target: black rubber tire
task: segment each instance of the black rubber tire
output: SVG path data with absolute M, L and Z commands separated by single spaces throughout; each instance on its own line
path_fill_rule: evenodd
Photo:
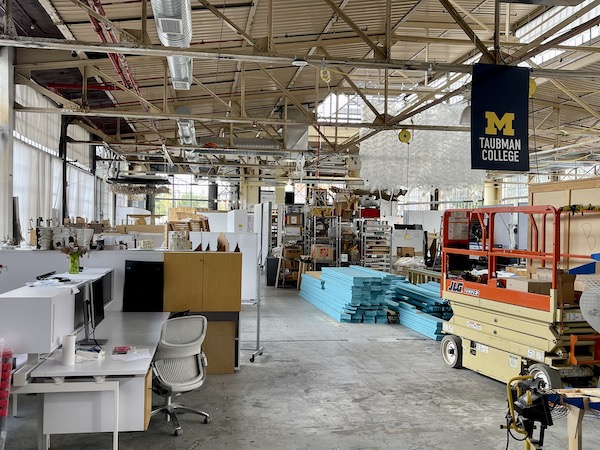
M 544 382 L 542 387 L 546 389 L 561 389 L 563 386 L 560 376 L 559 372 L 545 364 L 541 363 L 530 365 L 527 373 L 535 378 L 541 378 Z
M 453 335 L 445 335 L 441 342 L 440 347 L 442 357 L 447 366 L 454 368 L 462 368 L 462 341 L 460 337 Z

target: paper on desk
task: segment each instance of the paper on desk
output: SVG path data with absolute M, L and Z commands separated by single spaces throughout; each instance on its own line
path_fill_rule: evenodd
M 149 349 L 137 349 L 136 353 L 131 351 L 126 354 L 112 354 L 111 356 L 113 360 L 130 361 L 138 360 L 143 359 L 150 359 L 150 354 Z
M 70 293 L 74 295 L 81 291 L 75 286 L 64 283 L 62 283 L 58 280 L 54 279 L 48 279 L 46 280 L 40 280 L 33 282 L 27 282 L 25 286 L 34 287 L 41 287 L 39 286 L 48 287 L 52 287 L 59 288 L 70 289 Z

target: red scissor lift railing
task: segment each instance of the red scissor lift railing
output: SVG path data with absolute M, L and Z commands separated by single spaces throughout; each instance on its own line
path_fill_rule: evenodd
M 590 255 L 560 254 L 561 245 L 560 238 L 561 215 L 579 213 L 598 213 L 598 208 L 556 208 L 552 206 L 533 206 L 511 207 L 484 207 L 469 209 L 453 209 L 444 212 L 442 234 L 442 296 L 450 285 L 449 266 L 452 255 L 461 255 L 487 258 L 488 280 L 484 283 L 463 281 L 464 287 L 468 288 L 466 292 L 478 292 L 477 297 L 550 312 L 552 308 L 549 296 L 527 292 L 511 291 L 507 296 L 507 290 L 499 286 L 497 275 L 498 257 L 526 259 L 527 264 L 552 269 L 551 289 L 557 289 L 558 284 L 557 267 L 566 258 L 590 259 Z M 527 215 L 529 219 L 530 239 L 530 250 L 521 250 L 498 248 L 494 246 L 494 231 L 496 214 L 515 213 Z M 480 249 L 469 249 L 470 231 L 473 223 L 478 223 L 481 230 Z M 453 224 L 462 224 L 463 233 L 459 238 L 450 235 Z M 553 234 L 551 241 L 546 238 L 549 232 Z M 467 226 L 466 237 L 464 233 L 464 226 Z M 551 242 L 551 248 L 547 248 L 549 242 Z

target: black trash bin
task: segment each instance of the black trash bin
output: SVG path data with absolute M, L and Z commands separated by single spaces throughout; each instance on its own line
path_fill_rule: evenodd
M 278 262 L 278 258 L 274 257 L 266 257 L 266 286 L 275 286 L 276 282 L 277 274 Z

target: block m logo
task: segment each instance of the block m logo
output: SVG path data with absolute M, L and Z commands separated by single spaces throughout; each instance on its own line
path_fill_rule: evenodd
M 513 126 L 513 122 L 515 118 L 515 113 L 505 113 L 500 120 L 495 112 L 489 111 L 485 111 L 486 124 L 485 133 L 488 135 L 497 135 L 499 130 L 501 130 L 504 136 L 514 136 L 515 132 Z

